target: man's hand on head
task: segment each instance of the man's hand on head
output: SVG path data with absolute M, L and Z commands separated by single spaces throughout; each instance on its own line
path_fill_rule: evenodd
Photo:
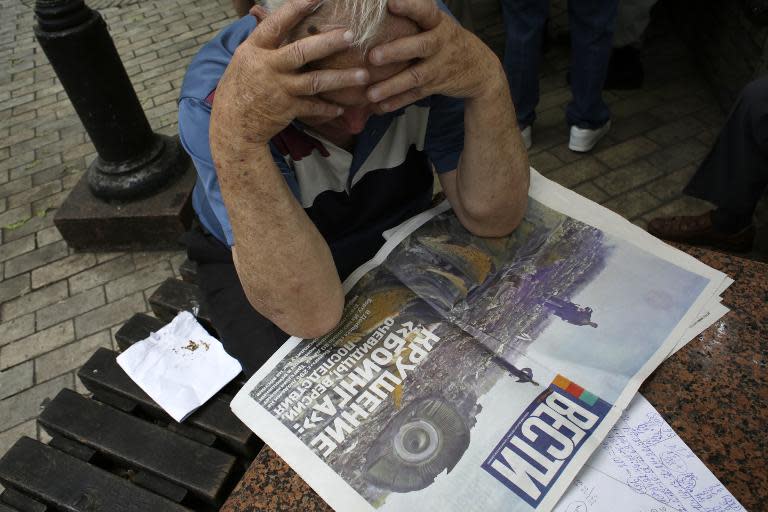
M 491 50 L 476 37 L 439 9 L 434 0 L 389 0 L 388 9 L 395 15 L 411 19 L 423 30 L 418 34 L 400 38 L 373 48 L 369 53 L 369 61 L 376 66 L 400 62 L 412 62 L 410 66 L 400 73 L 382 82 L 372 85 L 368 90 L 368 98 L 379 105 L 382 111 L 393 111 L 430 95 L 437 94 L 461 98 L 472 98 L 481 96 L 490 87 L 498 85 L 499 80 L 504 81 L 503 71 L 498 60 Z
M 264 145 L 298 116 L 331 119 L 344 113 L 342 107 L 319 99 L 316 94 L 368 83 L 368 73 L 364 68 L 308 70 L 304 67 L 309 63 L 324 58 L 351 47 L 351 34 L 339 29 L 317 34 L 284 45 L 291 30 L 315 9 L 320 0 L 289 0 L 270 15 L 259 11 L 263 18 L 252 33 L 237 49 L 218 86 L 211 118 L 210 138 L 213 150 L 242 142 Z

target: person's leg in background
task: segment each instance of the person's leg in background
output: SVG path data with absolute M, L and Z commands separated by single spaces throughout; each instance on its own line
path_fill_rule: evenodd
M 501 0 L 506 40 L 504 58 L 503 62 L 516 112 L 520 129 L 524 131 L 523 135 L 527 147 L 531 146 L 531 128 L 535 120 L 535 109 L 539 100 L 539 71 L 543 33 L 549 10 L 549 0 Z
M 758 202 L 768 186 L 768 75 L 747 85 L 742 91 L 724 125 L 715 144 L 685 189 L 685 194 L 713 203 L 717 209 L 698 216 L 681 216 L 652 219 L 647 231 L 661 238 L 745 252 L 751 248 L 755 233 L 753 215 Z
M 618 11 L 612 51 L 605 83 L 603 88 L 607 90 L 616 89 L 636 89 L 642 86 L 644 75 L 643 67 L 640 58 L 640 50 L 646 31 L 651 19 L 651 10 L 659 0 L 619 0 Z
M 570 149 L 580 152 L 590 151 L 610 128 L 610 112 L 602 96 L 602 90 L 606 75 L 611 52 L 617 12 L 618 0 L 570 0 L 568 3 L 569 27 L 571 35 L 571 87 L 573 98 L 566 111 L 567 120 L 571 130 Z
M 183 241 L 186 245 L 189 259 L 197 263 L 197 281 L 210 314 L 211 321 L 227 353 L 239 361 L 246 376 L 250 377 L 290 337 L 251 307 L 236 273 L 230 250 L 210 234 L 205 234 L 199 229 L 194 229 L 183 236 Z
M 659 0 L 619 0 L 617 14 L 617 19 L 614 32 L 613 47 L 618 48 L 626 46 L 639 46 L 642 42 L 646 30 L 651 21 L 650 11 Z

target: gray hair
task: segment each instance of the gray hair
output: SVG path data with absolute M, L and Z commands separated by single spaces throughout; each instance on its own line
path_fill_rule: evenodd
M 327 19 L 342 20 L 346 28 L 352 32 L 354 37 L 354 45 L 363 46 L 377 35 L 387 15 L 387 0 L 321 0 L 316 9 L 324 7 L 333 11 L 326 14 Z M 287 0 L 262 0 L 264 7 L 271 12 L 280 7 Z

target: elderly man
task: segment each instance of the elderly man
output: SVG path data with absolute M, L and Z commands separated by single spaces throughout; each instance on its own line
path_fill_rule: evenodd
M 197 261 L 199 280 L 225 348 L 252 374 L 288 336 L 317 337 L 333 329 L 341 317 L 345 297 L 340 281 L 374 254 L 384 242 L 381 233 L 431 205 L 434 170 L 456 215 L 467 229 L 481 236 L 504 236 L 516 227 L 525 211 L 528 185 L 528 164 L 502 67 L 492 52 L 431 0 L 278 0 L 246 17 L 230 25 L 202 49 L 191 64 L 183 85 L 179 107 L 179 129 L 182 142 L 192 157 L 199 175 L 193 202 L 203 228 L 186 236 L 190 258 Z

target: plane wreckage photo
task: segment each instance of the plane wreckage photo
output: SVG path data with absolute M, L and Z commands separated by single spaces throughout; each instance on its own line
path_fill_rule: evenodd
M 511 378 L 521 386 L 545 387 L 533 370 L 517 362 L 550 322 L 567 322 L 585 329 L 598 328 L 597 313 L 589 305 L 575 304 L 570 299 L 601 270 L 610 248 L 600 231 L 532 202 L 525 221 L 510 237 L 483 239 L 467 234 L 451 211 L 434 218 L 415 231 L 391 252 L 384 264 L 365 274 L 347 294 L 346 317 L 334 332 L 322 338 L 302 342 L 270 372 L 272 387 L 255 388 L 250 395 L 276 416 L 374 507 L 382 506 L 390 493 L 404 493 L 422 489 L 456 466 L 469 446 L 472 430 L 482 409 L 478 400 L 502 378 Z M 309 404 L 290 399 L 289 393 L 312 375 L 321 373 L 324 393 Z M 371 382 L 387 372 L 396 378 L 387 381 L 387 393 L 368 398 L 369 409 L 341 412 L 355 403 L 352 397 L 370 389 Z M 388 361 L 371 357 L 389 338 L 376 333 L 392 332 L 402 341 Z M 427 356 L 417 355 L 420 328 L 435 338 Z M 365 347 L 367 355 L 353 362 L 333 354 L 347 354 L 355 347 Z M 319 415 L 315 404 L 334 414 Z

